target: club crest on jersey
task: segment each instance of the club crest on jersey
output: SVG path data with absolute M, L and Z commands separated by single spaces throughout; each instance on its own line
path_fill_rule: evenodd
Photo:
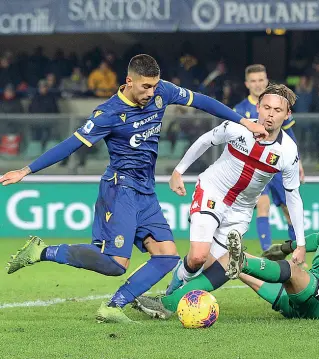
M 157 108 L 161 109 L 163 106 L 163 101 L 161 96 L 157 95 L 155 98 L 155 104 Z
M 126 121 L 126 115 L 127 114 L 123 113 L 120 115 L 120 119 L 124 122 Z
M 214 209 L 215 207 L 215 203 L 216 205 L 215 201 L 208 199 L 207 203 L 207 207 L 211 209 Z
M 119 235 L 115 237 L 115 242 L 114 242 L 116 247 L 119 248 L 123 247 L 124 243 L 124 236 L 120 235 Z
M 267 157 L 266 159 L 266 163 L 270 164 L 271 165 L 275 165 L 277 164 L 280 157 L 280 156 L 271 152 L 270 152 Z
M 249 111 L 246 111 L 245 116 L 246 118 L 250 118 L 251 115 Z

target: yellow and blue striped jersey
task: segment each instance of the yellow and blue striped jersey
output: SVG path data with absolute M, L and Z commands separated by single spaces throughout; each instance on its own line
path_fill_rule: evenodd
M 86 145 L 90 147 L 95 143 L 102 139 L 104 140 L 108 149 L 110 157 L 110 163 L 102 177 L 104 179 L 114 178 L 122 184 L 134 188 L 140 192 L 150 194 L 154 192 L 155 182 L 155 166 L 158 153 L 158 143 L 162 126 L 162 120 L 166 107 L 171 104 L 177 104 L 189 106 L 193 103 L 193 92 L 189 90 L 179 87 L 169 82 L 160 80 L 152 98 L 146 106 L 142 107 L 132 102 L 124 96 L 122 91 L 124 87 L 120 87 L 117 93 L 108 100 L 96 108 L 83 126 L 73 134 Z

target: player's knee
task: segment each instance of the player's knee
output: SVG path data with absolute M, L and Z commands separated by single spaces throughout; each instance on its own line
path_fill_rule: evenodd
M 292 274 L 292 271 L 291 264 L 294 264 L 284 260 L 280 260 L 276 262 L 279 264 L 280 268 L 280 276 L 278 282 L 283 283 L 284 283 L 290 279 Z
M 193 253 L 188 255 L 187 258 L 188 265 L 193 268 L 204 264 L 206 261 L 208 257 L 208 253 L 201 252 L 203 253 Z

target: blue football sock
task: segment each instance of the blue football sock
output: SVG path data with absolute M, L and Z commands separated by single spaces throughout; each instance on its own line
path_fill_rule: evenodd
M 142 294 L 151 288 L 155 284 L 160 281 L 163 277 L 175 267 L 177 263 L 180 258 L 179 256 L 161 255 L 153 255 L 150 260 L 133 272 L 124 285 L 120 287 L 118 291 L 114 294 L 109 304 L 108 305 L 112 307 L 117 306 L 122 308 L 127 304 L 134 301 L 134 299 Z
M 271 232 L 270 228 L 269 219 L 268 217 L 257 217 L 257 229 L 258 235 L 262 249 L 263 250 L 267 250 L 271 245 Z
M 297 240 L 296 239 L 295 232 L 293 226 L 290 224 L 288 224 L 288 232 L 289 238 L 293 241 Z
M 110 276 L 120 276 L 126 272 L 126 268 L 114 260 L 113 257 L 106 254 L 103 254 L 97 246 L 88 244 L 70 245 L 63 244 L 56 246 L 49 246 L 43 250 L 41 257 L 41 261 L 50 261 L 62 264 L 66 264 L 74 267 L 87 269 L 102 274 Z

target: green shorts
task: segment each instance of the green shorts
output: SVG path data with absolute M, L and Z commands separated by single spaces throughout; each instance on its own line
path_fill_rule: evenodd
M 310 276 L 310 281 L 307 287 L 302 291 L 296 294 L 288 294 L 285 290 L 283 286 L 278 290 L 277 296 L 272 305 L 272 307 L 275 311 L 279 311 L 281 314 L 287 318 L 298 318 L 319 319 L 319 296 L 318 277 L 313 273 L 318 274 L 312 269 L 308 272 Z

